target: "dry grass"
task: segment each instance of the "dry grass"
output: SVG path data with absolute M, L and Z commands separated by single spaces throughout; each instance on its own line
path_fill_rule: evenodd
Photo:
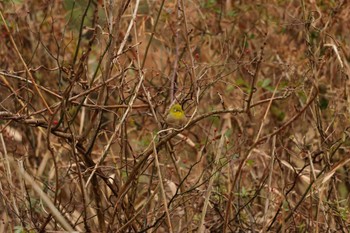
M 164 232 L 298 232 L 349 232 L 349 144 L 349 36 L 350 4 L 345 1 L 237 1 L 225 0 L 163 1 L 134 1 L 120 0 L 111 5 L 106 1 L 34 1 L 19 0 L 0 2 L 1 15 L 0 72 L 0 198 L 0 232 Z M 169 106 L 175 102 L 181 103 L 186 112 L 189 122 L 182 128 L 169 128 L 164 121 Z

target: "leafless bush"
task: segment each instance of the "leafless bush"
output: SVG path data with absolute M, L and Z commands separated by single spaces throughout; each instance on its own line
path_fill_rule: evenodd
M 350 5 L 345 1 L 230 1 L 201 0 L 193 1 L 102 1 L 23 1 L 0 1 L 1 16 L 0 75 L 1 164 L 0 168 L 1 232 L 50 232 L 54 231 L 103 232 L 277 232 L 346 232 L 349 227 L 349 138 L 348 134 L 349 20 Z M 188 123 L 179 128 L 167 126 L 165 119 L 170 106 L 175 102 L 181 104 L 186 113 Z

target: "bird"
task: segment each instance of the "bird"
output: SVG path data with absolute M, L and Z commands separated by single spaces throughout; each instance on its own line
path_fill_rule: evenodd
M 187 119 L 187 118 L 185 115 L 185 113 L 180 104 L 175 104 L 171 106 L 166 118 L 166 122 L 169 126 L 173 126 L 177 127 L 182 126 L 186 123 Z

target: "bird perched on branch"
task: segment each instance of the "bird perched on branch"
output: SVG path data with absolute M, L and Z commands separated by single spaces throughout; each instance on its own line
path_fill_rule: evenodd
M 177 127 L 182 126 L 186 123 L 187 119 L 185 115 L 185 113 L 180 104 L 175 104 L 173 105 L 172 105 L 167 115 L 166 120 L 169 126 L 173 126 Z

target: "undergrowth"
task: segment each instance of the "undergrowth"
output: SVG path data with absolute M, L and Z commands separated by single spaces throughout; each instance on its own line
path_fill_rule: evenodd
M 0 181 L 1 213 L 0 232 L 239 232 L 346 232 L 349 227 L 349 112 L 349 20 L 350 4 L 345 1 L 232 1 L 228 0 L 158 1 L 105 1 L 101 0 L 51 1 L 8 0 L 0 2 L 0 130 Z M 173 103 L 181 104 L 188 120 L 185 125 L 173 128 L 165 122 L 168 110 Z

